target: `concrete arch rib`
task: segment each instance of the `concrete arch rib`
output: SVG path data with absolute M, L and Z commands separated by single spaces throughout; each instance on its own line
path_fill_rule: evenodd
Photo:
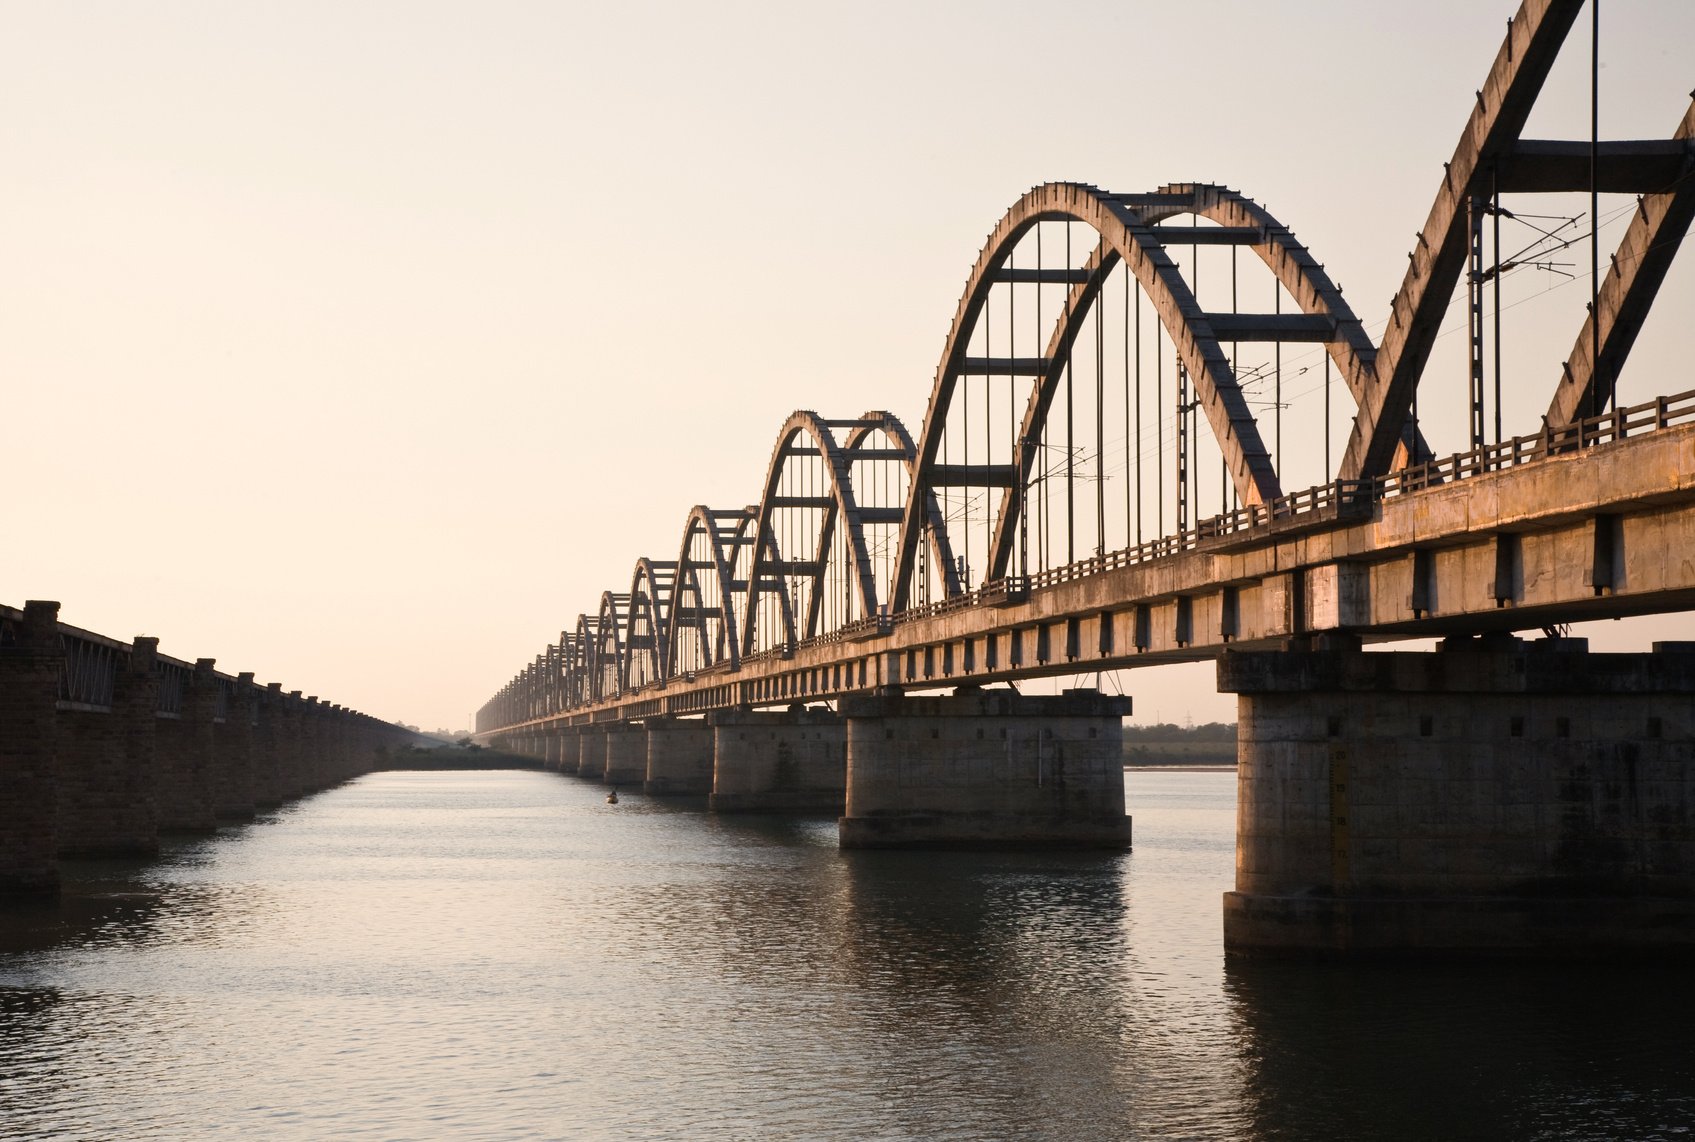
M 695 630 L 708 660 L 703 664 L 708 667 L 726 663 L 733 669 L 739 667 L 741 657 L 736 599 L 735 552 L 751 525 L 752 514 L 748 509 L 716 510 L 698 504 L 688 512 L 677 560 L 677 575 L 666 620 L 665 677 L 678 673 L 677 653 L 685 627 Z M 716 606 L 710 605 L 701 572 L 707 572 L 715 586 Z M 705 543 L 706 559 L 699 559 L 694 552 L 697 538 Z M 712 627 L 716 611 L 716 630 Z
M 774 592 L 780 597 L 785 639 L 790 642 L 815 634 L 829 548 L 835 528 L 840 523 L 848 535 L 856 590 L 866 614 L 876 611 L 876 594 L 869 556 L 864 544 L 863 523 L 848 475 L 846 458 L 836 441 L 831 425 L 809 409 L 793 412 L 778 433 L 754 521 L 754 554 L 748 576 L 748 601 L 743 618 L 742 646 L 756 646 L 760 591 Z M 811 439 L 821 458 L 828 487 L 815 505 L 824 514 L 807 560 L 793 561 L 793 553 L 780 552 L 772 526 L 772 514 L 784 504 L 778 492 L 786 464 L 797 456 L 803 436 Z M 787 582 L 799 578 L 811 579 L 805 620 L 793 614 Z
M 1389 323 L 1382 338 L 1374 381 L 1359 409 L 1338 476 L 1343 479 L 1375 478 L 1391 470 L 1418 383 L 1466 258 L 1465 221 L 1468 199 L 1486 185 L 1489 172 L 1512 151 L 1564 40 L 1582 7 L 1582 0 L 1523 0 L 1473 107 L 1411 257 L 1402 286 L 1393 301 Z
M 757 540 L 748 574 L 748 602 L 743 616 L 742 647 L 756 646 L 759 620 L 753 592 L 763 590 L 781 594 L 784 638 L 792 642 L 821 635 L 823 591 L 831 546 L 838 526 L 845 534 L 854 594 L 862 617 L 875 616 L 881 603 L 865 530 L 870 513 L 858 503 L 851 467 L 871 445 L 880 439 L 898 451 L 910 486 L 916 447 L 909 433 L 895 416 L 877 409 L 848 421 L 825 420 L 809 409 L 794 412 L 779 431 L 751 531 Z M 823 514 L 803 560 L 793 558 L 802 552 L 782 552 L 772 529 L 772 515 L 787 499 L 777 494 L 786 464 L 801 454 L 802 439 L 811 439 L 822 461 L 827 484 L 824 494 L 806 499 Z M 926 502 L 925 513 L 931 524 L 932 546 L 940 565 L 953 568 L 939 506 L 932 494 Z M 805 614 L 795 615 L 791 603 L 790 582 L 810 580 Z M 847 430 L 846 444 L 836 441 L 837 429 Z
M 570 710 L 584 701 L 583 678 L 584 647 L 582 626 L 583 618 L 579 615 L 578 624 L 570 630 L 561 633 L 562 709 Z
M 1120 196 L 1084 184 L 1054 183 L 1032 188 L 1008 211 L 983 247 L 958 307 L 935 378 L 904 519 L 894 605 L 903 609 L 909 600 L 923 497 L 931 492 L 929 472 L 934 468 L 955 388 L 964 368 L 969 343 L 996 277 L 1016 245 L 1029 229 L 1043 221 L 1076 221 L 1088 225 L 1100 238 L 1086 281 L 1077 286 L 1091 301 L 1114 264 L 1122 259 L 1149 300 L 1188 371 L 1239 496 L 1248 504 L 1265 503 L 1281 494 L 1276 473 L 1229 362 L 1205 313 L 1157 234 L 1132 205 L 1137 199 L 1153 198 L 1165 206 L 1162 196 Z M 1067 345 L 1081 316 L 1073 307 L 1055 330 L 1050 346 Z M 1061 357 L 1048 357 L 1037 390 L 1053 384 L 1065 366 Z M 1175 212 L 1188 212 L 1192 207 L 1178 203 Z M 957 584 L 945 585 L 949 594 L 957 593 Z
M 881 438 L 885 445 L 902 451 L 909 491 L 916 463 L 917 447 L 912 435 L 899 418 L 890 413 L 880 410 L 863 413 L 842 443 L 842 451 L 851 464 L 863 450 Z M 930 523 L 932 552 L 938 567 L 943 568 L 952 584 L 957 585 L 954 573 L 955 564 L 940 505 L 933 491 L 926 496 L 923 510 Z M 893 595 L 894 574 L 891 573 L 890 589 L 877 597 L 880 604 L 889 603 Z
M 1257 231 L 1257 240 L 1245 243 L 1267 266 L 1305 314 L 1329 319 L 1335 333 L 1324 345 L 1356 401 L 1362 400 L 1374 380 L 1375 345 L 1322 267 L 1271 213 L 1233 189 L 1205 184 L 1171 184 L 1144 198 L 1159 205 L 1138 210 L 1144 221 L 1154 224 L 1176 215 L 1195 214 L 1227 227 Z M 1072 286 L 1044 354 L 1049 365 L 1028 401 L 1017 439 L 1036 440 L 1043 428 L 1075 336 L 1098 299 L 1106 279 L 1118 261 L 1118 253 L 1102 241 L 1084 265 L 1084 278 Z M 1035 455 L 1027 450 L 1020 460 L 1016 478 L 1003 490 L 985 577 L 996 580 L 1007 575 L 1021 504 L 1019 491 L 1030 479 Z M 1407 453 L 1427 459 L 1430 450 L 1409 424 L 1404 443 Z
M 599 617 L 580 614 L 577 621 L 576 640 L 578 649 L 577 680 L 576 684 L 579 701 L 586 703 L 595 700 L 598 696 L 599 661 Z
M 667 656 L 665 642 L 668 635 L 666 621 L 673 597 L 677 564 L 658 562 L 644 556 L 636 564 L 632 576 L 621 684 L 626 690 L 647 682 L 663 680 Z
M 1329 317 L 1335 326 L 1335 336 L 1323 345 L 1358 406 L 1375 385 L 1378 349 L 1325 270 L 1289 228 L 1258 203 L 1230 188 L 1206 184 L 1169 184 L 1154 192 L 1155 198 L 1169 201 L 1138 210 L 1144 220 L 1153 225 L 1180 214 L 1196 214 L 1224 226 L 1256 229 L 1260 238 L 1246 245 L 1265 263 L 1304 314 Z M 1413 424 L 1404 425 L 1402 448 L 1413 462 L 1433 455 Z M 1175 204 L 1188 198 L 1187 205 Z
M 1613 397 L 1617 380 L 1656 295 L 1695 218 L 1695 150 L 1688 146 L 1695 137 L 1695 104 L 1690 103 L 1670 138 L 1687 145 L 1677 177 L 1667 184 L 1639 196 L 1636 210 L 1600 287 L 1594 310 L 1586 316 L 1544 419 L 1549 426 L 1563 426 L 1599 413 Z
M 1083 321 L 1097 299 L 1103 284 L 1120 258 L 1103 243 L 1094 250 L 1086 263 L 1084 280 L 1073 285 L 1045 352 L 1045 358 L 1050 364 L 1033 389 L 1025 410 L 1018 437 L 1020 441 L 1038 440 L 1064 371 L 1063 362 Z M 1022 503 L 1021 490 L 1028 484 L 1036 458 L 1036 449 L 1022 447 L 1017 458 L 1015 477 L 1004 491 L 990 550 L 990 561 L 985 578 L 998 580 L 1006 575 Z
M 619 696 L 623 691 L 622 683 L 626 675 L 626 656 L 624 634 L 627 628 L 629 596 L 607 591 L 602 594 L 598 613 L 596 657 L 596 674 L 593 680 L 596 699 L 602 699 Z

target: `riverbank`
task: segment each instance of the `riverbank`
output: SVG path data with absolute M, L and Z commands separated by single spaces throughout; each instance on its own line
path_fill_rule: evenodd
M 1210 723 L 1197 726 L 1179 726 L 1167 723 L 1149 725 L 1125 725 L 1123 753 L 1126 767 L 1219 766 L 1234 767 L 1236 763 L 1236 725 L 1229 723 Z

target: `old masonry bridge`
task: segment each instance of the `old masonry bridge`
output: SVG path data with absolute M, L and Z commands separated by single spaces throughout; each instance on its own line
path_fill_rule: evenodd
M 1645 654 L 1593 654 L 1564 628 L 1578 620 L 1690 610 L 1695 596 L 1695 397 L 1647 378 L 1644 399 L 1618 399 L 1628 357 L 1695 212 L 1695 105 L 1656 140 L 1528 140 L 1522 128 L 1581 6 L 1576 0 L 1524 0 L 1448 161 L 1380 337 L 1374 340 L 1319 261 L 1260 203 L 1220 185 L 1174 184 L 1131 195 L 1068 182 L 1035 186 L 995 226 L 969 274 L 917 434 L 882 410 L 838 419 L 797 411 L 782 426 L 754 506 L 690 509 L 675 554 L 636 560 L 627 589 L 608 591 L 480 709 L 479 738 L 572 772 L 661 794 L 707 795 L 713 808 L 836 812 L 843 846 L 1129 845 L 1119 746 L 1128 700 L 1085 689 L 1037 697 L 997 683 L 1215 658 L 1221 689 L 1240 695 L 1237 879 L 1224 907 L 1231 951 L 1497 951 L 1695 948 L 1695 645 L 1661 643 Z M 1592 300 L 1564 363 L 1513 436 L 1502 386 L 1502 280 L 1599 229 L 1602 195 L 1625 225 L 1605 269 L 1591 238 Z M 1547 223 L 1522 242 L 1514 195 L 1586 195 L 1587 230 Z M 1426 367 L 1456 297 L 1470 348 L 1460 381 Z M 1440 458 L 1426 441 L 1438 408 L 1459 408 L 1466 447 Z M 1365 652 L 1364 642 L 1440 638 L 1434 652 Z M 1355 410 L 1332 446 L 1333 406 Z

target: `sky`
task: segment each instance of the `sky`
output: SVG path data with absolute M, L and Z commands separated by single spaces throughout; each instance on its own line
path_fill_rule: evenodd
M 0 451 L 7 533 L 0 602 L 59 599 L 62 620 L 118 638 L 155 634 L 165 654 L 205 658 L 388 719 L 452 730 L 607 589 L 625 590 L 637 556 L 671 557 L 691 504 L 739 505 L 756 499 L 778 427 L 796 407 L 840 417 L 887 407 L 917 430 L 957 299 L 985 236 L 1030 185 L 1068 179 L 1131 192 L 1177 181 L 1224 182 L 1262 201 L 1316 253 L 1375 336 L 1514 3 L 1489 0 L 1154 3 L 658 3 L 0 2 L 0 386 L 9 430 Z M 1695 87 L 1695 6 L 1684 0 L 1604 0 L 1600 126 L 1605 137 L 1668 136 Z M 1510 296 L 1509 433 L 1533 431 L 1588 299 L 1586 246 L 1566 252 L 1578 276 L 1520 274 Z M 1625 404 L 1691 388 L 1685 349 L 1695 278 L 1687 257 L 1675 267 L 1620 386 Z M 1231 720 L 1235 699 L 1214 694 L 1209 665 L 1128 674 L 1139 720 Z M 1588 12 L 1573 31 L 1526 135 L 1588 137 Z M 1640 647 L 1692 624 L 1603 624 L 1596 648 Z M 1463 390 L 1463 338 L 1447 336 L 1432 363 Z M 1444 434 L 1428 427 L 1438 453 L 1464 447 L 1463 411 Z M 1583 196 L 1565 196 L 1548 213 L 1584 212 Z M 1603 232 L 1602 263 L 1623 223 Z

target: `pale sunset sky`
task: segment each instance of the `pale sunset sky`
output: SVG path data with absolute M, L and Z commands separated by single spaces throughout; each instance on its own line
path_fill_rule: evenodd
M 917 431 L 956 301 L 984 237 L 1028 186 L 1062 178 L 1130 192 L 1178 181 L 1225 182 L 1261 200 L 1315 252 L 1376 337 L 1457 136 L 1516 5 L 1512 0 L 1216 0 L 1210 3 L 624 3 L 0 0 L 0 377 L 8 427 L 0 459 L 6 518 L 0 602 L 60 599 L 64 621 L 112 636 L 157 635 L 167 655 L 204 657 L 387 719 L 453 729 L 607 589 L 626 590 L 636 557 L 673 558 L 690 505 L 739 506 L 757 497 L 777 428 L 796 407 L 839 417 L 887 407 Z M 1601 122 L 1604 137 L 1666 137 L 1695 88 L 1695 5 L 1685 0 L 1603 0 Z M 1576 277 L 1533 271 L 1511 279 L 1507 432 L 1534 432 L 1589 296 L 1587 243 L 1564 252 Z M 1695 388 L 1689 357 L 1695 255 L 1684 253 L 1620 383 L 1624 404 Z M 1235 699 L 1214 694 L 1210 665 L 1126 674 L 1140 720 L 1233 720 Z M 1526 135 L 1588 138 L 1588 12 L 1567 44 Z M 1454 307 L 1427 378 L 1457 401 L 1464 390 L 1463 313 Z M 1685 617 L 1592 628 L 1596 648 L 1624 648 L 1695 631 Z M 1464 448 L 1465 414 L 1433 394 L 1425 427 L 1439 453 Z M 1628 220 L 1629 199 L 1603 198 L 1602 265 Z M 1533 209 L 1576 216 L 1588 200 L 1573 194 Z

